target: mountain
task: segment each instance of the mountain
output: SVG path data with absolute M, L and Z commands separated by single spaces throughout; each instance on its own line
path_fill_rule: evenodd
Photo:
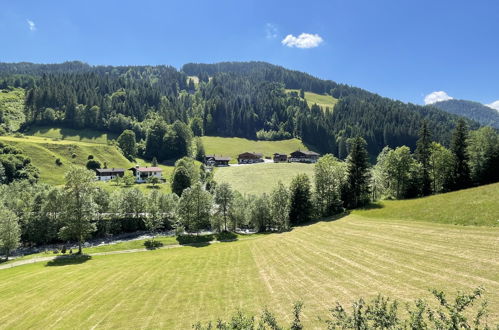
M 448 146 L 451 133 L 459 117 L 430 106 L 423 107 L 386 98 L 359 88 L 337 83 L 330 80 L 322 80 L 305 73 L 291 70 L 265 62 L 227 62 L 212 64 L 187 63 L 179 70 L 170 66 L 93 66 L 80 62 L 68 62 L 60 64 L 0 63 L 0 89 L 22 88 L 25 92 L 24 117 L 23 128 L 39 124 L 80 129 L 90 128 L 119 133 L 126 129 L 134 130 L 138 140 L 146 141 L 153 127 L 157 129 L 155 146 L 165 150 L 146 154 L 153 155 L 160 159 L 168 154 L 168 145 L 162 138 L 166 133 L 164 125 L 156 125 L 158 120 L 168 124 L 178 121 L 188 124 L 195 121 L 207 135 L 250 138 L 255 139 L 262 136 L 275 138 L 292 137 L 300 138 L 307 145 L 322 153 L 330 152 L 343 159 L 347 154 L 348 139 L 360 135 L 367 140 L 369 153 L 374 158 L 386 144 L 392 147 L 403 145 L 415 148 L 419 126 L 423 120 L 427 120 L 434 140 Z M 290 89 L 330 96 L 338 100 L 331 109 L 308 103 L 306 99 Z M 475 128 L 480 127 L 476 122 L 468 120 L 468 127 Z
M 439 102 L 433 104 L 433 106 L 439 109 L 447 112 L 453 114 L 465 117 L 473 120 L 485 126 L 491 126 L 495 128 L 499 129 L 499 112 L 489 107 L 477 102 L 462 100 L 453 99 Z

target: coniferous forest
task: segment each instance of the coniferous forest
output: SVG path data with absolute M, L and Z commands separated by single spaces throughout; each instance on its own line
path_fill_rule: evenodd
M 343 159 L 348 155 L 348 138 L 363 136 L 372 161 L 385 146 L 395 147 L 407 144 L 414 151 L 421 122 L 426 120 L 436 142 L 449 146 L 451 135 L 459 117 L 428 106 L 423 107 L 386 98 L 355 87 L 316 78 L 304 73 L 263 62 L 230 62 L 214 64 L 186 64 L 179 70 L 169 66 L 92 66 L 79 62 L 67 62 L 62 64 L 0 63 L 0 89 L 15 87 L 25 88 L 25 127 L 35 124 L 52 125 L 82 129 L 95 128 L 119 134 L 128 129 L 134 132 L 139 143 L 139 151 L 145 158 L 172 159 L 183 155 L 182 150 L 173 150 L 165 145 L 182 136 L 186 125 L 198 134 L 242 137 L 255 139 L 264 135 L 275 139 L 293 137 L 301 138 L 305 144 L 322 153 L 331 153 Z M 286 91 L 292 89 L 330 95 L 340 101 L 332 109 L 310 104 L 297 93 Z M 468 128 L 475 129 L 480 125 L 467 119 Z M 163 141 L 152 142 L 165 137 Z

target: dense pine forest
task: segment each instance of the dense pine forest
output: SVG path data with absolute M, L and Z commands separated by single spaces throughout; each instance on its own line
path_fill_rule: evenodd
M 37 124 L 79 128 L 93 128 L 118 133 L 130 128 L 144 147 L 138 149 L 146 157 L 162 160 L 182 154 L 150 149 L 160 148 L 161 143 L 146 143 L 152 130 L 171 136 L 183 134 L 184 126 L 188 126 L 197 134 L 253 138 L 263 137 L 275 139 L 297 137 L 310 147 L 322 153 L 331 153 L 343 159 L 348 154 L 347 139 L 361 135 L 367 142 L 368 151 L 372 160 L 385 146 L 396 147 L 405 144 L 412 149 L 416 148 L 417 134 L 422 120 L 426 119 L 435 141 L 449 146 L 451 132 L 459 117 L 431 107 L 424 107 L 388 99 L 361 89 L 316 78 L 304 73 L 262 62 L 203 64 L 186 64 L 180 70 L 167 66 L 92 66 L 79 62 L 67 62 L 62 64 L 0 63 L 0 89 L 25 88 L 25 121 L 22 128 Z M 301 95 L 303 91 L 330 95 L 339 101 L 332 110 L 308 103 Z M 477 123 L 468 120 L 467 125 L 473 129 L 478 127 Z M 297 88 L 300 93 L 286 91 Z

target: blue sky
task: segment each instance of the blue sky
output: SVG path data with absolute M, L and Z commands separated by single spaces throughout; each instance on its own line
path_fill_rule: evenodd
M 196 1 L 130 1 L 98 0 L 73 1 L 63 0 L 39 1 L 0 0 L 0 62 L 27 61 L 41 63 L 52 63 L 70 60 L 80 60 L 92 64 L 129 65 L 140 64 L 167 64 L 179 67 L 186 62 L 204 62 L 261 60 L 306 72 L 319 77 L 360 87 L 402 101 L 423 104 L 426 96 L 434 91 L 426 101 L 442 99 L 449 95 L 454 98 L 474 100 L 489 104 L 499 99 L 499 1 L 492 0 L 414 1 L 397 0 L 263 1 L 212 0 Z

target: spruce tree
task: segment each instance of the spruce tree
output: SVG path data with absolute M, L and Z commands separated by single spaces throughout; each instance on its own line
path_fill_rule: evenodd
M 428 126 L 428 121 L 424 120 L 419 131 L 419 138 L 417 142 L 417 147 L 415 153 L 416 159 L 420 162 L 421 166 L 421 179 L 422 181 L 421 192 L 424 197 L 432 193 L 431 185 L 430 170 L 431 142 L 431 135 Z
M 470 170 L 468 162 L 469 159 L 467 149 L 468 130 L 464 119 L 460 119 L 453 133 L 451 143 L 451 150 L 453 154 L 454 162 L 452 174 L 449 181 L 446 186 L 451 190 L 456 190 L 468 188 L 471 184 Z
M 313 210 L 312 199 L 311 187 L 309 177 L 305 174 L 299 174 L 294 177 L 291 183 L 290 190 L 290 204 L 289 219 L 291 224 L 295 225 L 306 222 L 311 220 Z
M 369 186 L 370 176 L 369 168 L 370 166 L 368 153 L 366 147 L 366 141 L 360 137 L 355 137 L 350 142 L 350 153 L 347 159 L 347 172 L 348 176 L 347 178 L 346 205 L 350 208 L 354 208 L 365 205 L 369 202 L 370 190 Z

